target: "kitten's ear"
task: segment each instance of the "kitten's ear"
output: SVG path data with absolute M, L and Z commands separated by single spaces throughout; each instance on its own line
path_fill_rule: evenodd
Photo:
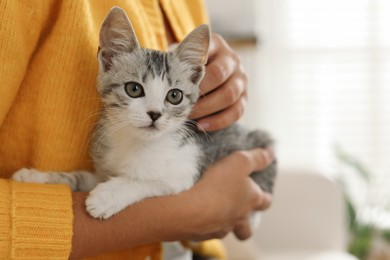
M 208 25 L 202 24 L 196 28 L 188 35 L 185 38 L 177 47 L 174 51 L 177 55 L 179 59 L 184 62 L 188 62 L 189 64 L 197 66 L 206 64 L 208 57 L 208 53 L 210 41 L 210 30 Z
M 140 47 L 133 29 L 129 20 L 125 12 L 121 8 L 117 7 L 113 7 L 108 14 L 105 19 L 100 29 L 98 57 L 101 68 L 105 71 L 109 70 L 112 64 L 112 59 L 115 55 L 126 52 L 132 52 L 136 48 Z

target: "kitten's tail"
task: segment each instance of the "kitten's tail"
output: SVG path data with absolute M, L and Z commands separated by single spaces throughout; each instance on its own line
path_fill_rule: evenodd
M 96 185 L 102 181 L 98 175 L 85 171 L 61 172 L 41 172 L 34 169 L 30 169 L 24 168 L 16 172 L 15 172 L 12 178 L 17 181 L 24 182 L 40 183 L 55 184 L 65 184 L 69 186 L 73 191 L 91 191 Z

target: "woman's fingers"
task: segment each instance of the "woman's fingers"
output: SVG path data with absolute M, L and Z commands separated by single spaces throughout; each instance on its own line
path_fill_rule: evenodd
M 264 192 L 262 192 L 262 194 L 261 198 L 258 203 L 258 204 L 254 209 L 258 211 L 260 211 L 268 209 L 271 205 L 272 201 L 272 197 L 271 194 Z
M 191 197 L 197 211 L 196 211 L 192 226 L 196 233 L 200 238 L 223 237 L 228 232 L 233 230 L 237 233 L 239 238 L 244 239 L 248 238 L 251 234 L 249 223 L 245 222 L 253 211 L 269 207 L 270 201 L 270 195 L 263 192 L 259 186 L 249 177 L 252 172 L 266 168 L 272 162 L 273 152 L 266 149 L 257 148 L 249 151 L 237 151 L 219 160 L 207 169 L 200 180 L 195 185 L 192 189 L 184 193 Z M 199 206 L 202 207 L 202 213 L 199 212 Z
M 243 240 L 248 239 L 252 234 L 252 232 L 250 224 L 249 217 L 247 217 L 242 220 L 240 220 L 238 224 L 235 227 L 233 231 L 235 235 L 238 239 Z
M 205 75 L 200 85 L 200 95 L 201 97 L 206 94 L 213 91 L 229 79 L 233 73 L 237 70 L 238 64 L 235 58 L 230 55 L 221 55 L 221 53 L 218 53 L 214 60 L 213 60 L 206 65 Z
M 234 122 L 238 121 L 241 116 L 243 115 L 246 105 L 246 99 L 244 98 L 240 98 L 236 103 L 225 109 L 217 113 L 198 120 L 198 124 L 200 129 L 202 130 L 209 131 L 216 131 L 227 127 L 233 123 Z
M 253 169 L 253 171 L 259 171 L 263 170 L 269 166 L 273 161 L 275 159 L 273 150 L 270 148 L 262 149 L 264 148 L 256 148 L 248 151 L 244 151 L 245 154 L 246 152 Z
M 259 171 L 263 170 L 269 166 L 274 160 L 274 154 L 273 150 L 269 148 L 265 149 L 260 148 L 256 148 L 251 150 L 245 151 L 240 151 L 241 156 L 245 157 L 246 163 L 250 168 L 249 175 L 254 171 Z M 253 188 L 258 190 L 257 196 L 254 197 L 253 206 L 253 210 L 264 210 L 270 207 L 272 200 L 271 194 L 262 191 L 258 185 L 252 180 Z M 244 164 L 244 162 L 241 163 Z
M 198 120 L 204 130 L 213 131 L 222 129 L 236 122 L 243 114 L 247 97 L 247 75 L 241 64 L 240 60 L 237 54 L 233 51 L 222 37 L 216 34 L 212 34 L 211 38 L 208 62 L 206 66 L 205 75 L 200 85 L 200 97 L 189 118 Z
M 223 85 L 219 87 L 218 91 L 214 91 L 206 95 L 199 100 L 192 110 L 191 118 L 198 119 L 217 112 L 221 111 L 237 102 L 240 98 L 244 97 L 244 93 L 246 90 L 246 78 L 241 75 L 242 74 L 238 72 L 228 79 Z

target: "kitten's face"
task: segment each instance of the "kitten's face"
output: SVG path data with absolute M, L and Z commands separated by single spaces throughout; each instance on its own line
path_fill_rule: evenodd
M 191 66 L 181 62 L 171 53 L 165 53 L 152 50 L 138 49 L 131 53 L 122 55 L 113 60 L 110 70 L 104 73 L 101 78 L 103 84 L 101 86 L 101 93 L 103 102 L 111 121 L 116 120 L 118 125 L 125 124 L 130 127 L 132 131 L 148 138 L 160 135 L 169 132 L 175 131 L 183 125 L 191 111 L 192 106 L 196 101 L 198 97 L 198 85 L 199 81 L 203 76 L 203 67 L 199 66 L 199 70 L 193 70 Z
M 118 128 L 125 128 L 143 138 L 154 138 L 170 132 L 174 132 L 184 126 L 192 107 L 198 98 L 199 92 L 198 86 L 204 74 L 204 65 L 206 61 L 209 41 L 209 27 L 203 26 L 196 28 L 173 52 L 162 52 L 140 48 L 134 33 L 122 9 L 114 8 L 107 17 L 101 29 L 99 54 L 100 68 L 98 83 L 98 89 L 101 94 L 109 123 Z

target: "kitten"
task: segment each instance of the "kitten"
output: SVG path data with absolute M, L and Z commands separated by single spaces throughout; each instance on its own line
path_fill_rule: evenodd
M 203 77 L 208 55 L 210 33 L 208 25 L 201 25 L 191 32 L 173 51 L 165 52 L 141 48 L 128 18 L 122 9 L 114 7 L 105 19 L 100 32 L 98 59 L 100 68 L 97 88 L 103 104 L 103 111 L 94 133 L 91 154 L 94 164 L 95 172 L 79 171 L 68 173 L 43 173 L 33 169 L 21 169 L 12 176 L 14 180 L 26 182 L 51 183 L 63 183 L 68 185 L 75 191 L 91 191 L 86 201 L 87 210 L 93 217 L 106 219 L 130 205 L 148 197 L 176 194 L 188 189 L 201 177 L 201 173 L 217 160 L 237 150 L 245 150 L 257 147 L 268 147 L 272 145 L 272 141 L 266 133 L 259 131 L 250 131 L 236 124 L 217 132 L 207 133 L 198 131 L 195 123 L 187 119 L 193 106 L 199 97 L 199 84 Z M 265 192 L 272 192 L 273 183 L 276 172 L 276 162 L 261 172 L 252 173 L 253 178 Z

